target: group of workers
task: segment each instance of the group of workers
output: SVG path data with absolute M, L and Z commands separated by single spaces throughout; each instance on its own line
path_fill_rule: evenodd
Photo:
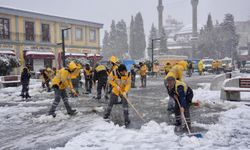
M 146 64 L 140 61 L 139 66 L 133 64 L 129 72 L 124 64 L 120 64 L 118 58 L 112 55 L 109 60 L 111 67 L 106 66 L 98 63 L 93 68 L 87 63 L 84 67 L 83 72 L 85 80 L 85 87 L 87 94 L 92 92 L 92 87 L 97 85 L 97 92 L 96 99 L 100 100 L 102 96 L 102 91 L 104 91 L 105 99 L 110 99 L 106 110 L 104 114 L 104 119 L 108 119 L 110 115 L 113 105 L 118 104 L 122 104 L 124 113 L 124 120 L 126 128 L 130 123 L 127 97 L 130 89 L 135 87 L 136 76 L 138 72 L 141 78 L 141 88 L 145 88 L 147 81 L 147 74 L 148 70 Z M 73 96 L 78 96 L 79 92 L 79 85 L 81 78 L 81 72 L 82 66 L 72 61 L 66 67 L 59 70 L 51 69 L 47 67 L 42 71 L 43 81 L 42 85 L 47 87 L 48 93 L 52 87 L 55 93 L 55 97 L 51 107 L 48 114 L 56 118 L 56 109 L 61 99 L 62 99 L 68 114 L 72 115 L 76 114 L 76 110 L 71 108 L 68 101 L 68 98 L 66 89 L 68 88 Z M 181 118 L 181 112 L 185 116 L 189 126 L 190 126 L 190 114 L 189 110 L 190 106 L 193 96 L 193 92 L 191 88 L 183 81 L 183 71 L 185 70 L 186 64 L 182 62 L 180 62 L 173 66 L 168 62 L 164 68 L 166 76 L 165 75 L 164 81 L 167 91 L 167 92 L 170 97 L 168 109 L 170 110 L 174 110 L 176 121 L 175 125 L 178 126 L 182 125 Z M 23 87 L 21 96 L 26 94 L 28 97 L 29 95 L 27 91 L 30 75 L 28 69 L 24 67 L 21 80 Z

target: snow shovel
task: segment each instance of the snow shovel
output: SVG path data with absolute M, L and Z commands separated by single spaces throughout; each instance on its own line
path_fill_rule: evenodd
M 188 131 L 188 136 L 190 137 L 194 136 L 198 138 L 203 138 L 202 134 L 200 133 L 191 133 L 190 129 L 187 123 L 186 118 L 184 114 L 181 110 L 181 106 L 179 101 L 177 97 L 175 95 L 175 100 L 177 101 L 178 107 L 179 105 L 181 115 L 185 123 L 186 127 Z
M 122 95 L 124 98 L 128 103 L 134 110 L 139 117 L 144 123 L 145 121 L 142 116 L 134 106 L 129 100 L 126 96 L 127 95 L 123 95 L 122 93 Z

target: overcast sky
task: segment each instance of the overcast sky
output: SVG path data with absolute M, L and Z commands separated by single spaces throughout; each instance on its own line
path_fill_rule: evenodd
M 154 22 L 157 26 L 157 8 L 158 0 L 0 0 L 0 5 L 2 6 L 11 7 L 43 13 L 48 14 L 79 19 L 96 22 L 104 24 L 104 28 L 101 33 L 103 34 L 104 30 L 108 30 L 112 19 L 118 20 L 123 19 L 127 22 L 128 26 L 130 22 L 131 15 L 135 15 L 139 11 L 141 12 L 144 20 L 146 34 L 148 36 L 151 25 Z M 217 20 L 220 22 L 223 20 L 224 14 L 228 13 L 232 13 L 235 17 L 235 21 L 242 21 L 250 19 L 250 0 L 200 0 L 198 7 L 198 24 L 205 24 L 208 14 L 211 13 L 214 21 Z M 191 13 L 192 11 L 190 1 L 192 0 L 163 0 L 164 6 L 164 18 L 166 18 L 169 14 L 186 25 L 191 24 L 192 20 Z

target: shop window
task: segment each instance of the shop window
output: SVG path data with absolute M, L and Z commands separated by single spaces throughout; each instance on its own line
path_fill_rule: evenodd
M 76 28 L 75 33 L 75 38 L 77 41 L 81 41 L 83 39 L 82 36 L 83 38 L 82 34 L 83 36 L 82 29 L 80 28 Z
M 34 29 L 34 22 L 26 21 L 25 24 L 25 37 L 27 41 L 34 41 L 35 40 Z
M 42 41 L 45 42 L 50 42 L 50 28 L 49 24 L 42 24 Z
M 89 33 L 89 41 L 92 42 L 96 42 L 96 30 L 91 29 Z
M 44 67 L 48 66 L 48 67 L 52 68 L 52 59 L 44 59 Z
M 0 39 L 10 39 L 10 33 L 9 29 L 10 29 L 9 23 L 9 19 L 4 18 L 0 18 Z

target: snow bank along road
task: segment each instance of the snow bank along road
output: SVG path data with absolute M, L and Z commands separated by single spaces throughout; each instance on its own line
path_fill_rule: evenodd
M 193 108 L 191 112 L 192 116 L 194 131 L 201 132 L 205 135 L 203 139 L 176 136 L 173 131 L 173 115 L 169 115 L 166 110 L 167 95 L 161 78 L 153 79 L 149 78 L 148 87 L 145 89 L 133 89 L 128 96 L 135 106 L 145 117 L 146 123 L 141 122 L 131 108 L 130 113 L 132 123 L 130 129 L 126 129 L 112 123 L 108 123 L 102 120 L 103 107 L 107 104 L 98 103 L 83 95 L 83 96 L 70 100 L 71 105 L 76 108 L 79 112 L 76 116 L 72 117 L 64 114 L 66 113 L 61 102 L 56 118 L 45 116 L 53 100 L 53 93 L 48 93 L 41 90 L 40 85 L 37 81 L 33 80 L 30 87 L 31 95 L 33 96 L 32 101 L 24 102 L 17 96 L 20 94 L 20 87 L 16 88 L 8 88 L 0 90 L 0 117 L 1 121 L 0 128 L 0 149 L 47 149 L 51 148 L 60 149 L 142 149 L 175 149 L 180 148 L 191 149 L 195 148 L 208 149 L 250 149 L 250 129 L 249 125 L 250 121 L 250 111 L 249 107 L 243 104 L 224 102 L 219 100 L 220 91 L 209 91 L 209 82 L 213 76 L 207 76 L 187 78 L 187 82 L 194 88 L 195 95 L 194 100 L 199 100 L 201 104 L 199 108 Z M 121 110 L 121 106 L 115 106 L 112 115 L 112 121 L 119 124 L 123 125 L 123 115 Z M 249 99 L 250 96 L 247 92 L 244 96 Z

